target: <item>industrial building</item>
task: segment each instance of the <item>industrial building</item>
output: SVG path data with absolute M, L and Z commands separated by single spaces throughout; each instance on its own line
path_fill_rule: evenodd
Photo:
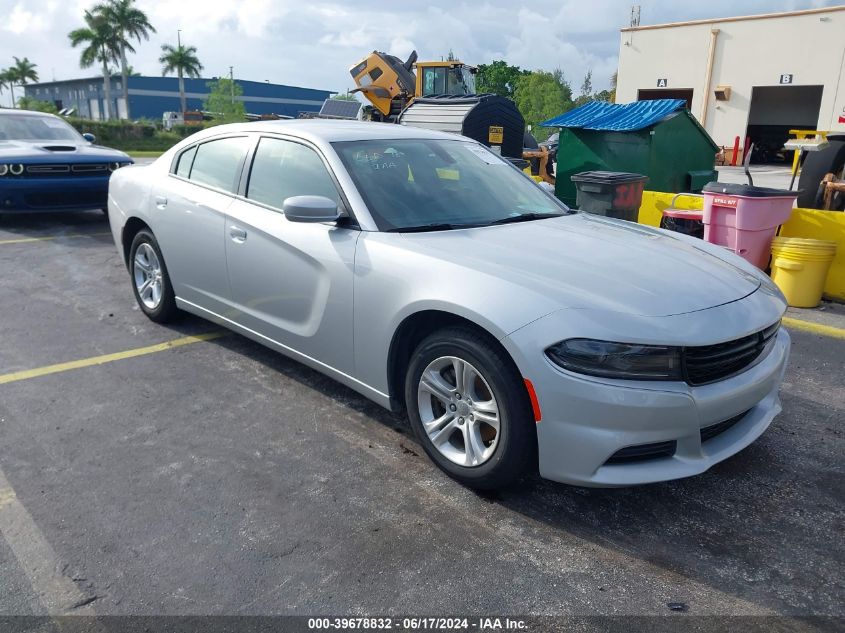
M 332 95 L 330 91 L 235 79 L 236 83 L 243 89 L 243 95 L 237 98 L 244 102 L 247 113 L 258 114 L 275 114 L 296 117 L 302 112 L 318 112 L 325 99 Z M 29 84 L 25 86 L 25 96 L 40 100 L 53 102 L 59 110 L 74 107 L 76 115 L 97 120 L 105 118 L 105 106 L 104 83 L 102 76 Z M 161 120 L 163 112 L 181 110 L 179 94 L 178 79 L 174 77 L 131 76 L 127 79 L 131 115 L 133 119 L 144 118 Z M 215 79 L 184 79 L 188 110 L 201 110 L 203 102 L 209 92 L 208 83 Z M 113 76 L 111 80 L 111 111 L 121 118 L 126 118 L 126 109 L 123 97 L 121 76 Z
M 774 162 L 788 159 L 781 149 L 791 129 L 845 131 L 845 5 L 820 9 L 623 28 L 621 36 L 616 101 L 620 103 L 646 99 L 677 98 L 686 100 L 691 111 L 717 144 L 732 148 L 738 136 L 742 148 L 748 140 L 756 145 L 751 159 L 756 162 Z

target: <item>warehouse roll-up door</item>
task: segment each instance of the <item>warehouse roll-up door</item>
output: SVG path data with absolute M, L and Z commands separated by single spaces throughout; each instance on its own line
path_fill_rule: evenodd
M 685 100 L 686 104 L 686 108 L 692 110 L 692 102 L 694 90 L 691 88 L 668 89 L 639 89 L 638 92 L 637 100 L 677 99 Z
M 759 86 L 753 87 L 746 135 L 756 145 L 751 158 L 752 163 L 791 163 L 793 152 L 785 152 L 782 145 L 789 139 L 789 129 L 817 129 L 823 90 L 823 85 L 805 86 L 782 85 L 784 86 Z

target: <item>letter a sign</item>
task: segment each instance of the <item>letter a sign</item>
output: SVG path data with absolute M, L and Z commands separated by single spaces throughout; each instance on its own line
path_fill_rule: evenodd
M 658 78 L 657 81 L 657 87 L 660 88 L 664 88 L 668 86 L 668 80 L 665 78 Z

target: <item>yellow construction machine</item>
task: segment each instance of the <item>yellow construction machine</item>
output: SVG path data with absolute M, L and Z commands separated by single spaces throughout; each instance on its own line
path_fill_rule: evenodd
M 537 148 L 535 140 L 532 148 L 524 155 L 526 140 L 524 119 L 512 101 L 496 94 L 477 94 L 475 83 L 476 68 L 457 60 L 419 62 L 415 50 L 405 61 L 384 52 L 374 51 L 349 69 L 357 87 L 351 92 L 361 92 L 374 106 L 374 120 L 401 124 L 460 134 L 478 141 L 522 168 L 529 163 L 524 158 L 545 164 L 548 156 L 543 148 Z M 551 176 L 541 169 L 544 179 L 551 181 Z
M 358 87 L 351 92 L 361 92 L 373 105 L 381 120 L 395 120 L 415 98 L 439 95 L 470 96 L 475 94 L 475 78 L 476 68 L 456 60 L 420 62 L 414 50 L 405 62 L 395 56 L 378 51 L 374 51 L 350 69 L 350 74 Z

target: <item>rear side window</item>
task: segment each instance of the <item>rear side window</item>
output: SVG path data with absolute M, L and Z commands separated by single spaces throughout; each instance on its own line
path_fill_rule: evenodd
M 185 151 L 180 155 L 175 173 L 176 175 L 187 179 L 189 176 L 194 157 L 197 151 L 197 146 L 194 146 Z
M 236 191 L 241 166 L 249 147 L 249 139 L 245 137 L 231 137 L 207 142 L 198 146 L 190 172 L 190 180 L 227 191 L 232 192 Z
M 258 202 L 280 209 L 285 199 L 293 196 L 314 195 L 327 197 L 340 204 L 340 200 L 337 190 L 331 177 L 320 157 L 313 149 L 295 142 L 271 138 L 262 138 L 255 153 L 248 184 L 247 197 Z

